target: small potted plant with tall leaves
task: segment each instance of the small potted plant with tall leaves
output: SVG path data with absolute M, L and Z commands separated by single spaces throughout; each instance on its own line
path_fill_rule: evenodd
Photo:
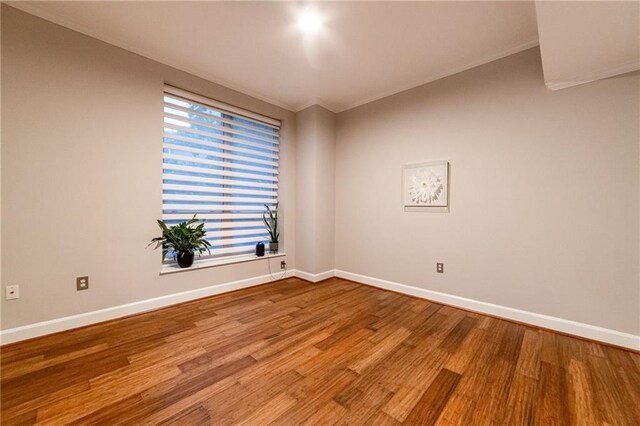
M 271 253 L 277 253 L 279 248 L 279 241 L 278 218 L 278 203 L 276 203 L 274 209 L 272 209 L 265 203 L 266 210 L 263 214 L 263 220 L 270 237 L 269 249 Z
M 205 221 L 197 220 L 195 214 L 192 219 L 178 223 L 177 225 L 169 226 L 162 220 L 156 220 L 162 232 L 162 236 L 158 237 L 152 239 L 150 245 L 156 242 L 156 249 L 162 246 L 163 252 L 163 261 L 169 252 L 173 252 L 174 257 L 180 267 L 185 268 L 189 267 L 193 264 L 195 252 L 200 255 L 205 251 L 209 252 L 210 243 L 204 238 L 207 232 L 203 229 Z M 200 221 L 200 225 L 195 225 Z

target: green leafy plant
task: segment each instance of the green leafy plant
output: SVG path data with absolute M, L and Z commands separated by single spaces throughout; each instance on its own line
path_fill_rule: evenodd
M 195 214 L 192 219 L 180 223 L 174 226 L 167 226 L 165 222 L 161 220 L 156 220 L 162 231 L 162 237 L 157 237 L 152 239 L 149 245 L 156 243 L 154 250 L 162 246 L 164 259 L 169 251 L 176 253 L 196 253 L 201 254 L 206 251 L 210 253 L 209 248 L 211 245 L 205 238 L 207 232 L 203 229 L 205 221 L 197 220 Z M 201 222 L 198 226 L 194 224 Z
M 267 211 L 263 213 L 263 220 L 265 224 L 267 230 L 270 236 L 270 242 L 275 243 L 279 242 L 278 217 L 278 204 L 277 202 L 273 211 L 266 203 L 265 206 Z

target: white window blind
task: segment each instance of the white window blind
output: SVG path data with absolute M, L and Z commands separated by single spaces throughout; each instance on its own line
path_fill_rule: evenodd
M 265 204 L 275 208 L 278 193 L 279 121 L 209 99 L 169 86 L 165 86 L 164 99 L 163 178 L 163 219 L 170 225 L 192 218 L 195 213 L 198 219 L 205 220 L 206 239 L 211 243 L 211 257 L 218 257 L 238 255 L 253 252 L 258 241 L 267 242 L 269 238 L 262 220 Z M 172 260 L 169 253 L 166 260 Z

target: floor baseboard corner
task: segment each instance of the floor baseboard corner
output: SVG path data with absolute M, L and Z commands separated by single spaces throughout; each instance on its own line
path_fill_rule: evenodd
M 345 279 L 404 294 L 476 312 L 527 324 L 583 338 L 626 348 L 636 351 L 640 351 L 640 336 L 588 324 L 565 319 L 507 307 L 416 287 L 341 270 L 335 270 L 335 276 Z
M 295 276 L 302 279 L 310 282 L 315 283 L 331 278 L 335 276 L 335 270 L 328 270 L 317 274 L 313 274 L 299 270 L 295 270 Z

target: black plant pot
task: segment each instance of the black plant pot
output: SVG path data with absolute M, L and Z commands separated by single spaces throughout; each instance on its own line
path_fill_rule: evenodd
M 194 253 L 178 253 L 176 256 L 178 264 L 181 268 L 185 268 L 189 267 L 193 264 L 194 258 Z

